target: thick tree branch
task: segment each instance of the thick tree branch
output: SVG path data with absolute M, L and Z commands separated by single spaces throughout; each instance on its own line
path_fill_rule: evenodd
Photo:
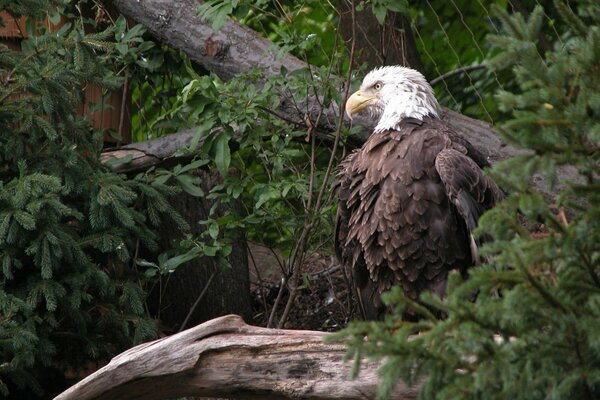
M 201 20 L 196 14 L 200 2 L 196 0 L 179 0 L 175 2 L 171 0 L 112 0 L 119 12 L 146 26 L 156 39 L 174 48 L 183 50 L 193 61 L 226 80 L 240 73 L 248 72 L 256 68 L 264 68 L 268 75 L 278 75 L 283 65 L 289 70 L 304 68 L 305 63 L 290 55 L 279 55 L 268 40 L 259 37 L 253 30 L 228 19 L 223 27 L 217 32 L 213 31 L 211 25 Z
M 107 149 L 103 151 L 100 158 L 102 163 L 109 165 L 114 170 L 118 172 L 133 172 L 142 170 L 159 165 L 163 166 L 172 165 L 190 158 L 194 155 L 193 153 L 186 156 L 174 156 L 178 151 L 190 145 L 196 132 L 196 129 L 186 129 L 170 135 L 147 141 L 133 143 L 122 147 L 118 149 Z M 127 162 L 119 162 L 120 159 Z M 197 146 L 198 150 L 202 146 Z
M 145 25 L 152 34 L 159 40 L 185 52 L 193 61 L 224 79 L 262 67 L 267 76 L 278 75 L 282 66 L 291 71 L 306 67 L 305 63 L 289 54 L 280 55 L 273 43 L 246 27 L 228 19 L 220 31 L 214 32 L 209 24 L 201 20 L 196 14 L 199 2 L 195 0 L 179 0 L 176 5 L 170 0 L 112 0 L 121 13 Z M 448 110 L 443 117 L 461 133 L 477 139 L 471 142 L 483 153 L 489 155 L 492 160 L 501 160 L 514 155 L 517 150 L 502 143 L 491 125 Z M 314 122 L 320 109 L 318 100 L 308 97 L 299 111 L 292 100 L 283 100 L 281 108 L 276 112 L 289 121 L 304 124 L 306 112 Z M 338 117 L 338 107 L 332 106 L 323 113 L 322 123 L 317 127 L 322 135 L 328 135 L 334 130 Z M 366 127 L 358 144 L 371 132 L 368 123 L 360 120 L 354 122 Z
M 117 356 L 107 365 L 58 396 L 54 400 L 121 399 L 160 399 L 187 396 L 212 396 L 254 399 L 366 399 L 374 398 L 377 387 L 376 371 L 379 364 L 364 360 L 359 376 L 354 380 L 349 379 L 352 362 L 342 360 L 346 350 L 342 344 L 326 343 L 322 340 L 328 333 L 261 328 L 246 325 L 239 316 L 230 315 L 212 320 L 172 336 L 137 346 Z M 418 388 L 409 388 L 400 381 L 391 399 L 402 400 L 416 399 Z

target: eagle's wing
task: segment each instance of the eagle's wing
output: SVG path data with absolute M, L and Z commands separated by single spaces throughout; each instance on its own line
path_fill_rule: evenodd
M 358 153 L 355 152 L 349 155 L 342 163 L 332 189 L 336 191 L 338 196 L 338 204 L 334 236 L 334 245 L 337 257 L 350 279 L 356 295 L 362 317 L 367 320 L 376 320 L 382 317 L 384 309 L 380 296 L 380 291 L 377 283 L 373 282 L 370 276 L 364 256 L 362 247 L 355 235 L 351 234 L 352 207 L 356 208 L 357 203 L 362 199 L 359 193 L 365 178 L 366 170 L 356 169 Z
M 470 233 L 476 228 L 479 217 L 486 211 L 504 198 L 504 193 L 492 180 L 485 175 L 479 166 L 474 160 L 457 149 L 448 148 L 441 151 L 436 158 L 435 167 L 444 185 L 448 197 L 464 221 Z M 478 260 L 478 252 L 471 234 L 471 251 L 474 260 Z
M 352 189 L 363 176 L 353 176 L 347 169 L 356 153 L 352 154 L 342 163 L 340 173 L 335 181 L 332 189 L 336 191 L 338 196 L 338 204 L 334 236 L 334 246 L 337 258 L 342 264 L 346 273 L 350 278 L 353 287 L 356 291 L 356 295 L 362 317 L 368 320 L 375 320 L 380 316 L 376 304 L 380 303 L 379 294 L 377 290 L 377 286 L 369 279 L 369 275 L 366 264 L 360 250 L 360 246 L 354 240 L 349 246 L 347 242 L 349 235 L 349 223 L 351 215 L 348 205 L 348 201 L 352 194 Z

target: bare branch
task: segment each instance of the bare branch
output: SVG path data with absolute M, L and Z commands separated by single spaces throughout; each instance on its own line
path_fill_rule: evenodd
M 442 81 L 461 74 L 480 69 L 487 68 L 487 64 L 481 62 L 481 64 L 466 66 L 447 72 L 435 78 L 429 83 L 433 86 Z

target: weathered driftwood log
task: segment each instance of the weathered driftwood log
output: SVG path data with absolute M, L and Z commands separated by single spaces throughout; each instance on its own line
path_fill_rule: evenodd
M 364 360 L 358 377 L 353 381 L 349 377 L 352 362 L 343 360 L 345 349 L 342 344 L 327 343 L 322 340 L 328 334 L 322 332 L 269 329 L 246 325 L 239 316 L 230 315 L 212 320 L 175 335 L 137 346 L 117 356 L 107 365 L 56 397 L 55 400 L 118 399 L 161 399 L 185 396 L 212 396 L 254 399 L 371 399 L 375 397 L 377 385 L 377 363 Z M 391 399 L 416 400 L 418 388 L 409 388 L 400 381 Z

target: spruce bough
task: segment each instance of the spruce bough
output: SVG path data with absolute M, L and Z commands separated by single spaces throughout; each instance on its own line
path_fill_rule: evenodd
M 125 30 L 125 21 L 121 19 L 107 29 L 86 34 L 82 23 L 94 24 L 77 14 L 75 4 L 69 1 L 32 0 L 14 1 L 0 1 L 0 8 L 15 17 L 27 16 L 28 38 L 22 41 L 22 53 L 0 46 L 0 394 L 17 396 L 32 392 L 48 395 L 47 382 L 67 371 L 76 372 L 86 367 L 90 361 L 104 360 L 130 346 L 155 336 L 155 325 L 146 315 L 144 307 L 145 295 L 133 259 L 138 246 L 155 249 L 157 236 L 151 229 L 162 212 L 181 219 L 164 198 L 175 189 L 142 175 L 132 178 L 116 174 L 99 163 L 103 132 L 92 129 L 88 121 L 75 113 L 82 102 L 84 86 L 93 84 L 108 91 L 118 89 L 124 82 L 116 73 L 126 57 L 135 59 L 135 43 L 141 43 L 142 29 Z M 57 21 L 59 14 L 69 17 L 69 22 L 50 32 L 47 21 Z
M 484 248 L 488 264 L 471 269 L 469 278 L 464 284 L 458 276 L 451 281 L 447 298 L 441 300 L 429 295 L 424 300 L 449 313 L 443 322 L 427 317 L 427 310 L 423 310 L 424 319 L 416 323 L 400 322 L 401 311 L 408 301 L 398 288 L 387 294 L 387 302 L 396 305 L 394 313 L 383 322 L 356 323 L 337 336 L 350 344 L 348 356 L 357 360 L 363 356 L 386 359 L 380 371 L 382 382 L 379 395 L 382 399 L 389 395 L 398 379 L 410 383 L 423 382 L 420 399 L 600 399 L 600 211 L 600 41 L 600 6 L 593 0 L 569 1 L 555 1 L 553 10 L 544 10 L 538 5 L 528 17 L 496 10 L 496 15 L 502 24 L 502 32 L 489 38 L 499 51 L 491 63 L 497 68 L 511 68 L 516 84 L 515 89 L 499 92 L 496 98 L 508 118 L 500 127 L 506 140 L 532 152 L 497 165 L 491 173 L 509 194 L 505 201 L 485 215 L 480 222 L 479 233 L 492 236 L 493 241 Z M 540 36 L 545 34 L 546 15 L 558 15 L 562 20 L 555 21 L 554 48 L 545 51 L 538 43 Z M 541 174 L 558 194 L 555 199 L 536 191 L 531 183 L 535 174 Z M 578 175 L 573 181 L 556 182 L 557 170 L 567 167 Z M 558 210 L 566 210 L 567 218 L 562 218 Z M 474 292 L 477 300 L 471 301 Z

